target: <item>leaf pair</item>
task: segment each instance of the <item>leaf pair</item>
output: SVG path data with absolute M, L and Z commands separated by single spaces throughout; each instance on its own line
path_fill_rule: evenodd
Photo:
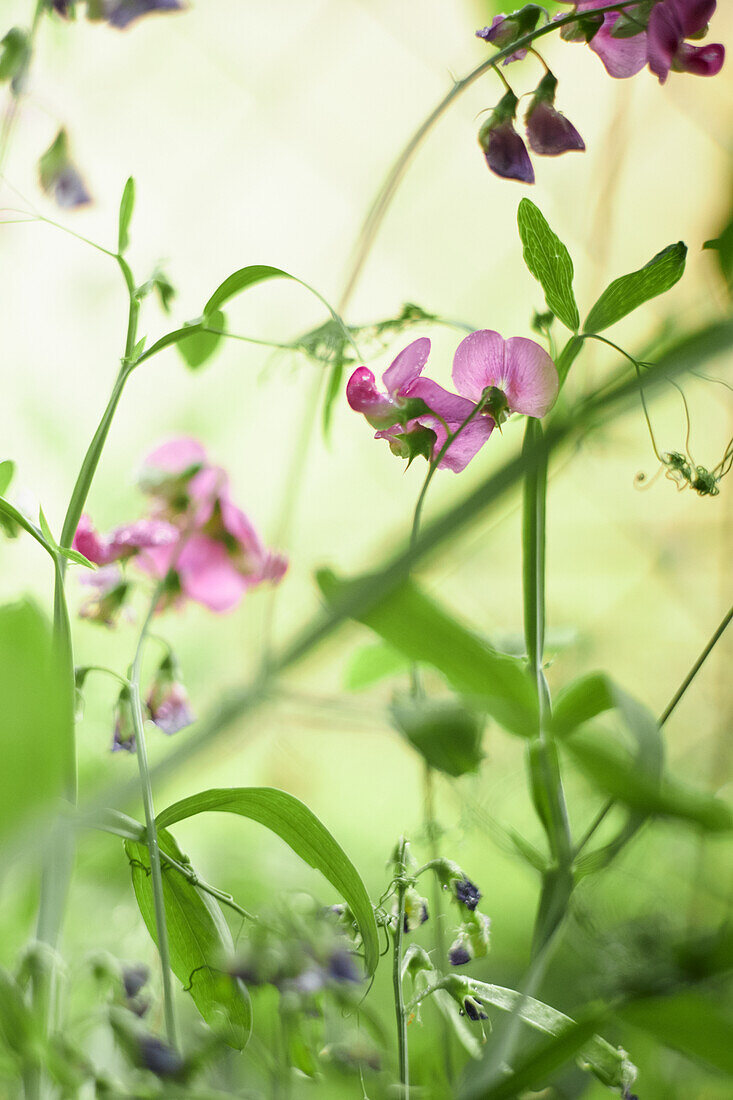
M 577 334 L 580 328 L 580 317 L 573 289 L 574 268 L 568 250 L 553 231 L 536 205 L 526 198 L 521 200 L 518 211 L 518 224 L 526 265 L 531 273 L 541 284 L 548 308 L 572 333 Z M 589 312 L 583 327 L 584 334 L 597 333 L 611 326 L 647 301 L 667 291 L 677 283 L 684 272 L 687 248 L 681 241 L 664 249 L 639 270 L 620 277 L 609 285 Z

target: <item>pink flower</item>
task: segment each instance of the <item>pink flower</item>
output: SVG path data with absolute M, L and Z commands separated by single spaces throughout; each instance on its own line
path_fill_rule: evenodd
M 88 515 L 82 514 L 73 541 L 73 548 L 81 553 L 92 563 L 102 566 L 132 557 L 140 551 L 172 545 L 178 540 L 178 531 L 170 523 L 157 519 L 143 519 L 114 529 L 109 535 L 101 536 L 94 527 Z
M 130 585 L 123 577 L 122 570 L 118 564 L 109 564 L 101 567 L 93 572 L 86 571 L 80 578 L 80 582 L 92 590 L 92 594 L 82 605 L 79 612 L 80 617 L 110 627 L 114 626 L 124 605 Z
M 603 18 L 603 23 L 589 43 L 591 49 L 598 54 L 610 76 L 620 79 L 631 77 L 642 70 L 647 62 L 647 36 L 645 32 L 629 37 L 615 38 L 612 32 L 620 16 L 619 12 L 606 12 Z M 575 5 L 578 12 L 591 12 L 595 9 L 607 6 L 608 0 L 583 0 Z
M 513 412 L 539 418 L 545 415 L 554 402 L 559 388 L 557 370 L 550 356 L 534 341 L 519 336 L 504 340 L 499 333 L 491 330 L 480 330 L 472 333 L 461 342 L 455 353 L 452 376 L 456 387 L 462 395 L 481 407 L 478 418 L 490 417 L 493 424 L 501 424 Z
M 382 377 L 387 392 L 378 391 L 373 373 L 365 367 L 359 367 L 353 373 L 347 385 L 347 398 L 351 407 L 364 415 L 372 426 L 378 428 L 375 437 L 387 440 L 394 454 L 411 460 L 419 453 L 430 461 L 440 452 L 449 435 L 456 433 L 472 411 L 472 403 L 448 392 L 436 383 L 421 376 L 430 351 L 430 339 L 420 338 L 402 350 Z M 461 471 L 487 439 L 493 425 L 470 423 L 461 431 L 439 463 L 440 468 Z
M 180 680 L 176 661 L 172 654 L 168 654 L 161 662 L 146 699 L 146 705 L 150 718 L 164 733 L 171 735 L 190 725 L 195 719 L 191 709 L 187 693 L 183 684 Z
M 716 0 L 662 0 L 651 12 L 648 29 L 648 44 L 649 66 L 661 83 L 665 82 L 671 70 L 690 73 L 703 76 L 713 76 L 719 73 L 724 62 L 725 50 L 721 44 L 710 44 L 698 47 L 688 43 L 684 39 L 704 36 L 709 21 L 716 9 Z

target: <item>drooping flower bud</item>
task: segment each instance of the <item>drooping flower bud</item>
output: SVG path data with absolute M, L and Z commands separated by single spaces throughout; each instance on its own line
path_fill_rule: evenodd
M 523 141 L 514 126 L 514 122 L 518 100 L 512 91 L 508 91 L 479 131 L 479 143 L 483 151 L 488 166 L 493 172 L 501 177 L 531 184 L 535 181 L 534 169 Z
M 470 962 L 473 957 L 469 939 L 462 931 L 450 947 L 448 954 L 449 960 L 452 966 L 461 966 Z
M 530 147 L 538 155 L 556 156 L 571 151 L 585 151 L 585 145 L 581 136 L 571 122 L 554 107 L 557 80 L 552 73 L 548 72 L 537 87 L 525 117 L 526 130 Z
M 107 20 L 110 25 L 118 29 L 124 29 L 142 16 L 153 12 L 178 11 L 182 10 L 183 4 L 178 0 L 119 0 L 113 7 L 107 16 Z
M 113 737 L 111 751 L 116 752 L 122 750 L 133 753 L 136 749 L 135 733 L 130 710 L 130 703 L 129 690 L 124 686 L 119 695 L 115 708 L 115 715 Z
M 184 686 L 180 680 L 178 666 L 172 653 L 168 653 L 159 666 L 146 700 L 147 709 L 151 719 L 165 734 L 172 735 L 191 724 L 195 719 L 190 707 L 189 700 Z
M 521 9 L 508 15 L 499 14 L 494 17 L 491 24 L 476 32 L 476 36 L 502 50 L 534 30 L 543 11 L 537 4 L 528 4 Z M 526 55 L 528 50 L 522 48 L 505 60 L 504 64 L 523 59 Z
M 478 887 L 466 876 L 453 882 L 453 887 L 455 896 L 458 902 L 470 911 L 475 910 L 482 895 Z
M 42 188 L 55 199 L 58 205 L 64 208 L 74 208 L 91 203 L 91 197 L 78 170 L 71 159 L 68 138 L 65 129 L 60 129 L 51 145 L 39 160 L 39 175 Z
M 424 897 L 420 896 L 414 888 L 409 887 L 405 893 L 404 925 L 403 929 L 406 934 L 414 931 L 429 919 L 427 901 Z

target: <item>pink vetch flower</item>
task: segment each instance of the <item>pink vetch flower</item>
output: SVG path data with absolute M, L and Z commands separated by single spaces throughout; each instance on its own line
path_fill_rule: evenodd
M 378 390 L 373 372 L 362 365 L 353 372 L 347 384 L 347 399 L 352 409 L 363 414 L 371 425 L 378 428 L 375 437 L 387 440 L 394 454 L 412 460 L 418 453 L 430 460 L 440 452 L 448 437 L 459 429 L 472 411 L 472 403 L 450 393 L 431 380 L 421 376 L 430 352 L 430 339 L 420 338 L 403 349 L 381 377 L 387 392 Z M 468 424 L 452 442 L 438 466 L 460 472 L 486 441 L 493 426 L 484 421 Z
M 110 534 L 103 536 L 98 533 L 88 515 L 82 514 L 71 546 L 94 564 L 102 566 L 132 557 L 140 551 L 174 544 L 178 538 L 178 530 L 171 524 L 159 519 L 143 519 L 115 528 Z
M 715 76 L 720 72 L 725 58 L 725 49 L 723 45 L 713 43 L 701 46 L 692 46 L 686 39 L 704 37 L 709 22 L 717 7 L 716 0 L 662 0 L 652 11 L 648 27 L 648 48 L 649 68 L 658 78 L 661 84 L 665 83 L 670 71 L 688 72 L 699 76 Z
M 497 332 L 490 330 L 479 330 L 466 337 L 457 348 L 454 359 L 452 376 L 458 392 L 480 407 L 479 419 L 490 417 L 493 424 L 500 425 L 514 412 L 538 418 L 543 417 L 555 401 L 559 387 L 557 370 L 552 359 L 535 341 L 520 336 L 506 340 Z
M 610 76 L 619 79 L 629 78 L 641 71 L 647 65 L 647 34 L 643 31 L 631 37 L 615 38 L 612 33 L 621 13 L 617 12 L 606 12 L 602 24 L 589 43 L 590 48 L 599 56 Z M 575 6 L 578 13 L 589 12 L 607 6 L 608 0 L 580 0 Z M 560 0 L 565 4 L 575 0 Z

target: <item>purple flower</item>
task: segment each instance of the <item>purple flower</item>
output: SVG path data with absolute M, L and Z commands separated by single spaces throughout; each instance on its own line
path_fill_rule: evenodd
M 454 890 L 456 899 L 468 909 L 472 911 L 475 910 L 482 895 L 478 887 L 469 878 L 465 877 L 454 881 Z
M 73 541 L 73 548 L 81 553 L 92 563 L 104 566 L 117 561 L 129 558 L 141 551 L 157 547 L 170 546 L 178 540 L 179 534 L 176 528 L 168 522 L 157 519 L 143 519 L 114 529 L 109 535 L 101 536 L 96 530 L 89 516 L 82 514 Z
M 397 422 L 415 383 L 421 374 L 427 362 L 431 346 L 430 339 L 422 337 L 414 341 L 400 352 L 381 377 L 386 391 L 378 390 L 373 372 L 365 366 L 358 367 L 349 378 L 346 389 L 347 402 L 354 411 L 362 413 L 373 427 L 384 429 L 392 426 Z
M 512 18 L 499 13 L 493 18 L 491 25 L 475 32 L 476 36 L 500 49 L 510 44 L 519 36 L 516 23 Z M 517 50 L 503 61 L 504 66 L 523 59 L 527 56 L 527 48 Z
M 665 82 L 671 70 L 703 76 L 714 76 L 720 72 L 725 58 L 725 48 L 719 44 L 694 46 L 684 40 L 703 36 L 709 22 L 717 7 L 716 0 L 662 0 L 651 12 L 648 29 L 648 49 L 649 67 L 661 83 Z
M 142 16 L 152 12 L 177 11 L 182 10 L 183 4 L 178 0 L 120 0 L 112 9 L 106 18 L 110 25 L 118 29 L 123 29 Z
M 65 129 L 60 129 L 52 143 L 39 160 L 39 174 L 41 186 L 45 192 L 53 196 L 59 206 L 70 209 L 91 203 L 91 197 L 78 170 L 72 160 L 68 138 Z
M 501 424 L 513 412 L 540 418 L 544 416 L 554 402 L 559 388 L 557 370 L 550 356 L 534 341 L 519 336 L 504 340 L 499 333 L 491 330 L 479 330 L 466 337 L 456 350 L 453 366 L 453 380 L 460 394 L 481 406 L 479 420 L 489 416 L 494 424 Z
M 530 184 L 534 183 L 535 177 L 532 164 L 523 141 L 514 126 L 517 102 L 517 98 L 512 91 L 508 91 L 479 131 L 479 141 L 489 168 L 500 177 L 511 179 Z
M 537 88 L 525 118 L 526 129 L 530 147 L 536 154 L 543 155 L 556 156 L 572 150 L 585 151 L 585 145 L 581 136 L 571 122 L 562 114 L 555 109 L 554 104 L 557 81 L 553 74 L 548 72 Z
M 622 14 L 618 12 L 605 12 L 601 26 L 589 43 L 591 49 L 598 54 L 610 76 L 620 79 L 631 77 L 642 70 L 647 62 L 647 35 L 643 31 L 631 37 L 614 38 L 612 31 Z M 589 12 L 607 5 L 607 0 L 582 0 L 575 5 L 578 13 Z M 561 0 L 561 2 L 571 2 L 571 0 Z
M 136 739 L 130 711 L 129 693 L 127 688 L 123 688 L 118 697 L 115 709 L 115 716 L 111 752 L 126 751 L 131 753 L 136 751 Z
M 448 953 L 449 961 L 452 966 L 462 966 L 471 961 L 472 955 L 467 938 L 462 933 L 451 946 Z
M 147 710 L 152 721 L 167 735 L 172 735 L 191 724 L 195 720 L 185 688 L 179 678 L 179 674 L 174 657 L 170 654 L 161 662 L 146 700 Z

